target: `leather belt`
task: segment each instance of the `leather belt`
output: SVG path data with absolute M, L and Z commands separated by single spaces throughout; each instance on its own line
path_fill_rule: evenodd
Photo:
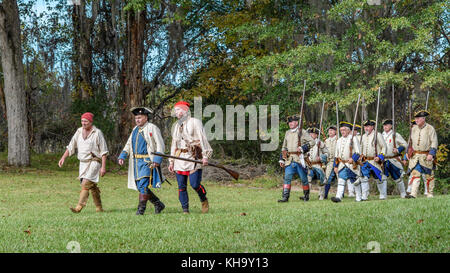
M 186 153 L 190 151 L 187 149 L 179 149 L 177 148 L 175 152 L 181 151 L 179 152 L 184 153 Z
M 415 154 L 421 154 L 428 155 L 429 153 L 429 151 L 414 151 L 413 153 L 413 157 Z

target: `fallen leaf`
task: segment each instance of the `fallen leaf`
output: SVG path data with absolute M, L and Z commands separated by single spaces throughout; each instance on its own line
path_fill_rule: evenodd
M 420 219 L 416 222 L 419 224 L 423 222 L 425 220 L 421 219 Z
M 244 216 L 248 215 L 244 212 L 240 214 L 240 216 Z

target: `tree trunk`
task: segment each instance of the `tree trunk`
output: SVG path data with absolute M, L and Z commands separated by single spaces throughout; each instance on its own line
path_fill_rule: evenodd
M 4 76 L 4 88 L 6 107 L 8 130 L 8 164 L 16 166 L 26 166 L 30 165 L 29 147 L 28 126 L 27 121 L 26 96 L 24 86 L 24 70 L 22 61 L 23 55 L 21 45 L 20 22 L 18 8 L 16 0 L 4 0 L 0 5 L 0 51 Z
M 125 141 L 133 126 L 134 122 L 130 109 L 131 107 L 144 106 L 145 100 L 143 89 L 143 61 L 144 43 L 145 31 L 146 11 L 135 11 L 131 10 L 127 12 L 127 45 L 122 70 L 122 97 L 124 103 L 121 108 L 120 128 L 122 128 L 120 132 L 121 134 L 120 138 Z

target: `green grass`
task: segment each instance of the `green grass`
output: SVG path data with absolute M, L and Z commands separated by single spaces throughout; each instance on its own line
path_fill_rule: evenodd
M 342 203 L 335 204 L 328 200 L 319 201 L 316 194 L 312 194 L 312 200 L 306 203 L 299 201 L 300 192 L 292 192 L 290 203 L 280 204 L 276 202 L 281 196 L 281 189 L 258 187 L 245 183 L 238 186 L 219 184 L 212 181 L 204 182 L 210 202 L 210 214 L 201 214 L 199 199 L 195 192 L 189 187 L 191 214 L 182 215 L 175 180 L 172 186 L 166 184 L 155 192 L 166 205 L 166 210 L 156 216 L 150 203 L 144 216 L 135 216 L 139 193 L 126 188 L 127 175 L 109 173 L 99 182 L 105 213 L 96 213 L 90 196 L 86 209 L 79 214 L 70 213 L 69 207 L 76 205 L 80 188 L 78 180 L 74 156 L 63 171 L 54 166 L 60 156 L 40 156 L 33 158 L 34 165 L 24 171 L 13 169 L 0 171 L 0 252 L 69 252 L 66 245 L 71 241 L 80 242 L 81 252 L 358 252 L 369 252 L 368 243 L 374 241 L 379 243 L 381 252 L 449 252 L 449 195 L 439 195 L 432 199 L 422 198 L 407 200 L 390 195 L 387 201 L 379 201 L 374 194 L 370 202 L 356 203 L 353 198 L 345 198 Z

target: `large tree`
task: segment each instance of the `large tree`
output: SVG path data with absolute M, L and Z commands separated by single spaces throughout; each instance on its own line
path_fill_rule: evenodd
M 4 90 L 6 106 L 8 129 L 8 164 L 16 166 L 26 166 L 30 164 L 26 101 L 26 96 L 24 86 L 24 72 L 22 60 L 23 56 L 21 44 L 21 34 L 18 8 L 16 0 L 4 0 L 0 5 L 0 48 L 3 72 L 4 76 Z

